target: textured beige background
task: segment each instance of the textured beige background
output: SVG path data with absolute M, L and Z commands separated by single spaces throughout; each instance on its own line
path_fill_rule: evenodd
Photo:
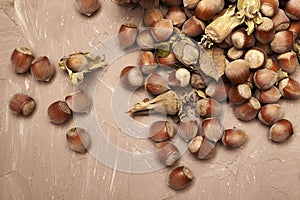
M 79 155 L 69 150 L 66 144 L 65 134 L 68 129 L 74 126 L 74 120 L 62 126 L 57 126 L 50 124 L 46 115 L 47 106 L 51 103 L 64 97 L 66 93 L 72 90 L 72 86 L 66 74 L 57 67 L 60 58 L 74 51 L 92 51 L 104 40 L 117 33 L 120 25 L 125 22 L 133 22 L 140 25 L 143 10 L 139 8 L 135 9 L 122 8 L 107 0 L 101 1 L 102 6 L 100 11 L 90 18 L 80 15 L 75 9 L 73 1 L 67 0 L 0 0 L 0 85 L 2 93 L 0 97 L 0 192 L 4 196 L 3 190 L 10 191 L 17 189 L 11 196 L 18 197 L 22 196 L 26 199 L 157 199 L 276 199 L 300 199 L 300 169 L 299 110 L 300 100 L 294 101 L 280 101 L 285 110 L 285 117 L 294 122 L 295 134 L 288 142 L 279 145 L 271 142 L 267 139 L 267 127 L 262 125 L 256 120 L 250 123 L 243 123 L 233 118 L 231 107 L 227 106 L 225 128 L 239 127 L 247 130 L 249 141 L 241 148 L 231 151 L 227 150 L 222 146 L 218 144 L 216 157 L 208 161 L 196 161 L 187 151 L 182 157 L 178 165 L 183 164 L 189 167 L 193 172 L 196 178 L 188 189 L 176 193 L 166 186 L 166 175 L 170 169 L 162 169 L 151 173 L 137 174 L 122 172 L 108 167 L 99 162 L 90 154 Z M 111 116 L 111 107 L 102 105 L 110 105 L 112 92 L 120 71 L 125 64 L 136 64 L 136 54 L 132 53 L 117 60 L 106 71 L 96 87 L 96 93 L 94 102 L 96 113 L 109 139 L 121 148 L 131 151 L 137 151 L 143 148 L 151 148 L 152 143 L 145 139 L 140 139 L 128 136 L 116 127 Z M 36 55 L 47 55 L 56 67 L 56 75 L 50 83 L 38 83 L 29 75 L 16 75 L 13 71 L 10 64 L 10 55 L 14 48 L 20 46 L 26 46 L 32 49 Z M 33 115 L 27 118 L 18 117 L 11 114 L 8 108 L 8 103 L 10 96 L 17 92 L 29 93 L 37 102 L 37 108 Z M 299 77 L 299 71 L 292 77 Z

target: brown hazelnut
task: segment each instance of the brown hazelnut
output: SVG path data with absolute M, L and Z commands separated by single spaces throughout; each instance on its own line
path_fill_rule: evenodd
M 120 73 L 120 79 L 122 84 L 128 89 L 133 90 L 138 88 L 144 85 L 144 77 L 140 68 L 139 67 L 131 66 L 127 66 L 123 68 Z
M 255 98 L 253 97 L 251 97 L 248 101 L 242 104 L 236 106 L 234 110 L 235 116 L 239 119 L 243 121 L 250 121 L 256 117 L 261 108 L 260 102 Z
M 258 115 L 258 119 L 264 124 L 269 126 L 276 122 L 277 121 L 281 119 L 282 119 L 283 115 L 283 111 L 280 105 L 278 104 L 268 104 L 266 105 L 261 107 L 261 109 Z
M 180 154 L 178 149 L 175 145 L 168 141 L 163 141 L 165 142 L 160 142 L 155 144 L 156 154 L 158 158 L 163 164 L 167 166 L 171 166 L 175 165 L 176 161 L 180 158 Z
M 122 49 L 126 49 L 131 47 L 135 44 L 137 36 L 138 36 L 139 31 L 136 25 L 132 23 L 121 24 L 119 31 L 118 38 L 120 45 L 120 46 Z
M 168 19 L 162 19 L 157 21 L 156 21 L 151 29 L 152 36 L 153 36 L 156 41 L 161 42 L 165 41 L 170 38 L 173 33 L 173 24 L 172 20 Z
M 183 0 L 183 6 L 188 9 L 195 9 L 200 0 Z
M 155 142 L 160 142 L 169 140 L 174 137 L 174 136 L 176 133 L 176 129 L 174 125 L 169 121 L 155 121 L 157 122 L 153 122 L 149 128 L 149 135 L 150 139 L 154 141 Z
M 198 114 L 202 117 L 214 117 L 218 116 L 222 114 L 222 108 L 221 104 L 217 101 L 211 98 L 205 98 L 197 101 L 197 105 L 196 110 Z
M 231 62 L 226 66 L 225 70 L 225 74 L 227 78 L 232 82 L 230 83 L 237 84 L 244 83 L 247 79 L 248 78 L 250 73 L 248 64 L 245 60 L 241 59 L 239 59 Z
M 279 8 L 277 12 L 273 15 L 272 19 L 275 29 L 276 32 L 280 31 L 287 30 L 290 24 L 290 21 L 285 12 L 285 11 Z
M 153 72 L 156 68 L 158 64 L 157 63 L 154 54 L 150 51 L 142 51 L 139 55 L 138 60 L 138 64 L 140 67 L 143 74 L 149 74 Z
M 81 128 L 77 127 L 75 128 L 71 128 L 66 134 L 66 138 L 70 149 L 76 152 L 81 153 L 85 153 L 89 147 L 90 145 L 90 140 L 88 132 Z
M 65 97 L 65 100 L 68 106 L 73 112 L 78 113 L 85 113 L 89 112 L 89 111 L 91 107 L 92 101 L 89 95 L 88 95 L 83 91 L 81 89 L 70 94 Z
M 228 129 L 224 130 L 224 132 L 222 138 L 222 142 L 226 147 L 231 149 L 234 148 L 240 147 L 242 145 L 246 142 L 247 138 L 246 132 L 240 129 L 234 128 L 232 129 Z
M 30 68 L 31 63 L 34 59 L 33 52 L 32 54 L 31 50 L 25 47 L 17 47 L 19 48 L 15 48 L 11 56 L 11 62 L 14 69 L 16 73 L 26 73 Z
M 169 174 L 168 177 L 168 183 L 169 187 L 175 190 L 180 190 L 185 188 L 190 184 L 193 179 L 193 177 L 192 173 L 190 169 L 184 166 L 174 168 Z
M 269 139 L 273 140 L 272 141 L 280 143 L 286 141 L 292 134 L 293 136 L 293 127 L 290 121 L 286 119 L 281 119 L 272 125 L 269 131 Z
M 285 12 L 290 19 L 295 20 L 300 20 L 300 6 L 299 8 L 300 1 L 298 0 L 290 0 L 286 2 L 285 8 Z
M 178 134 L 183 140 L 187 142 L 189 141 L 197 135 L 198 131 L 198 122 L 194 120 L 190 120 L 186 121 L 180 121 L 179 124 L 178 130 Z
M 162 14 L 161 10 L 157 9 L 158 8 L 154 8 L 152 9 L 146 10 L 146 13 L 145 11 L 143 22 L 144 20 L 144 25 L 147 27 L 151 27 L 154 23 L 155 22 L 164 18 L 163 14 Z
M 155 43 L 154 38 L 153 38 L 151 33 L 150 30 L 146 29 L 147 30 L 144 30 L 140 32 L 139 33 L 136 40 L 137 45 L 143 50 L 150 50 L 154 49 L 155 45 Z
M 77 10 L 81 13 L 85 15 L 90 16 L 100 8 L 100 4 L 99 0 L 75 0 L 75 6 Z
M 204 136 L 206 138 L 211 141 L 216 143 L 218 141 L 222 138 L 223 131 L 222 129 L 222 125 L 219 119 L 217 118 L 205 118 L 202 122 L 202 133 Z
M 168 78 L 168 82 L 170 86 L 177 87 L 185 87 L 189 85 L 190 81 L 190 72 L 185 68 L 178 68 L 174 70 L 170 73 L 170 74 Z
M 291 78 L 285 78 L 279 82 L 279 86 L 278 86 L 281 93 L 284 98 L 293 99 L 300 98 L 300 83 L 297 81 Z
M 269 18 L 267 17 L 263 17 L 262 20 L 263 20 L 262 23 L 258 25 L 255 29 L 255 30 L 254 34 L 257 41 L 263 44 L 265 44 L 269 43 L 274 39 L 275 35 L 275 29 L 273 21 Z
M 145 80 L 145 87 L 146 91 L 153 95 L 159 95 L 166 92 L 170 90 L 170 86 L 169 88 L 168 84 L 164 78 L 159 74 L 155 72 L 154 72 L 150 74 L 149 75 Z
M 206 25 L 205 22 L 202 21 L 198 19 L 194 16 L 193 16 L 186 20 L 182 27 L 182 32 L 187 35 L 191 37 L 195 37 L 201 35 L 204 31 Z
M 54 66 L 52 66 L 47 56 L 41 56 L 43 57 L 39 57 L 33 60 L 31 64 L 31 71 L 35 79 L 39 81 L 50 81 L 53 76 L 54 76 L 55 70 Z
M 260 10 L 263 15 L 268 17 L 272 17 L 278 10 L 279 6 L 279 0 L 261 0 L 261 5 Z
M 206 21 L 208 21 L 210 20 L 218 13 L 224 8 L 224 4 L 225 4 L 224 0 L 220 0 L 214 1 L 213 2 L 209 0 L 201 0 L 197 5 L 195 11 L 195 16 L 199 19 Z
M 276 33 L 274 38 L 270 45 L 273 52 L 278 53 L 284 53 L 289 51 L 292 50 L 293 46 L 294 40 L 293 32 L 289 31 L 281 31 Z
M 257 89 L 255 92 L 255 96 L 260 102 L 260 103 L 264 104 L 271 103 L 275 103 L 279 101 L 279 100 L 282 96 L 279 89 L 277 87 L 273 86 L 272 87 L 266 90 L 261 90 Z
M 292 74 L 296 71 L 299 66 L 299 62 L 296 53 L 292 52 L 285 52 L 287 53 L 280 54 L 277 56 L 277 60 L 278 64 L 282 70 L 288 73 L 288 74 Z
M 255 84 L 257 88 L 262 90 L 266 90 L 272 87 L 277 82 L 278 78 L 278 73 L 275 72 L 271 70 L 267 69 L 260 69 L 255 72 L 254 75 L 253 79 Z
M 244 83 L 244 84 L 235 85 L 230 88 L 229 93 L 229 98 L 230 102 L 236 105 L 241 104 L 245 102 L 249 99 L 251 98 L 252 94 L 250 86 L 248 84 Z
M 186 20 L 186 15 L 184 11 L 181 7 L 177 6 L 172 6 L 174 7 L 169 7 L 167 12 L 166 15 L 166 19 L 168 19 L 172 20 L 174 26 L 181 27 L 182 25 Z
M 47 110 L 48 116 L 50 120 L 51 123 L 56 124 L 61 124 L 67 121 L 72 115 L 72 113 L 70 109 L 65 101 L 57 101 L 49 105 L 49 106 Z
M 215 153 L 215 143 L 209 140 L 202 136 L 196 136 L 190 141 L 188 146 L 189 150 L 192 154 L 196 156 L 196 158 L 201 160 L 205 160 L 209 159 L 213 157 Z
M 253 34 L 248 35 L 246 30 L 242 29 L 241 29 L 234 31 L 231 35 L 231 39 L 232 43 L 237 49 L 241 49 L 250 48 L 254 46 L 255 42 L 255 38 Z
M 254 47 L 246 52 L 244 58 L 245 60 L 248 64 L 250 69 L 257 69 L 263 67 L 267 59 L 267 55 L 265 51 L 263 49 L 256 47 Z
M 9 103 L 9 107 L 11 110 L 13 114 L 26 116 L 31 114 L 34 111 L 36 104 L 33 98 L 26 94 L 18 93 L 16 93 L 10 98 Z

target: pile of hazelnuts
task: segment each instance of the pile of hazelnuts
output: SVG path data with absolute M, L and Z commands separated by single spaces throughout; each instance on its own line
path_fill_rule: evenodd
M 219 118 L 222 112 L 221 105 L 225 102 L 230 102 L 234 109 L 234 114 L 239 120 L 247 122 L 258 118 L 260 122 L 269 127 L 269 140 L 278 143 L 282 143 L 292 136 L 294 132 L 292 123 L 283 117 L 284 113 L 279 101 L 281 98 L 290 99 L 300 99 L 300 83 L 292 77 L 299 66 L 299 50 L 294 45 L 300 41 L 300 13 L 299 0 L 282 1 L 276 0 L 260 0 L 261 23 L 255 26 L 253 33 L 249 34 L 244 24 L 235 28 L 224 40 L 215 42 L 212 49 L 217 48 L 222 49 L 227 60 L 222 77 L 218 80 L 208 76 L 200 70 L 193 70 L 182 64 L 170 47 L 163 55 L 157 45 L 170 42 L 175 28 L 201 45 L 201 38 L 210 31 L 205 29 L 224 8 L 227 5 L 237 1 L 229 1 L 219 0 L 215 2 L 203 0 L 162 0 L 156 5 L 149 3 L 152 7 L 145 9 L 143 21 L 145 28 L 138 28 L 135 24 L 129 23 L 122 24 L 119 30 L 119 40 L 121 48 L 126 49 L 137 47 L 141 49 L 137 66 L 125 66 L 119 74 L 124 87 L 131 90 L 143 87 L 147 93 L 156 98 L 178 88 L 184 88 L 191 87 L 202 94 L 198 99 L 196 110 L 199 114 L 199 121 L 194 119 L 174 122 L 169 120 L 152 122 L 149 129 L 149 138 L 154 141 L 158 159 L 167 166 L 174 166 L 180 156 L 177 147 L 172 143 L 172 139 L 176 133 L 188 143 L 189 151 L 199 159 L 208 159 L 213 156 L 216 144 L 220 141 L 229 149 L 241 146 L 246 140 L 246 132 L 237 128 L 223 130 L 221 122 Z M 191 171 L 185 165 L 173 169 L 168 176 L 169 186 L 176 190 L 185 188 L 193 179 Z M 128 5 L 136 3 L 131 0 Z M 124 1 L 118 1 L 125 5 Z

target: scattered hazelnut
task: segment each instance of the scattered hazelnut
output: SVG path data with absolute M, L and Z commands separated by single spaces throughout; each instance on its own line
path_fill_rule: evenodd
M 202 122 L 202 133 L 204 136 L 206 138 L 211 141 L 216 143 L 218 141 L 222 138 L 223 131 L 222 129 L 222 125 L 219 119 L 217 118 L 205 118 Z
M 211 98 L 205 98 L 197 101 L 197 108 L 196 110 L 201 117 L 213 117 L 218 116 L 222 114 L 222 109 L 221 104 L 217 101 Z
M 146 91 L 153 95 L 159 95 L 168 91 L 170 88 L 164 78 L 159 74 L 155 72 L 149 74 L 145 81 L 145 87 Z
M 31 114 L 34 111 L 36 104 L 33 98 L 26 94 L 18 93 L 16 93 L 10 98 L 9 103 L 9 107 L 13 113 L 13 114 L 26 116 Z
M 197 135 L 198 131 L 198 122 L 194 120 L 191 120 L 187 121 L 180 121 L 179 124 L 178 130 L 178 134 L 183 140 L 187 142 L 189 141 Z
M 163 164 L 167 166 L 171 166 L 175 165 L 176 161 L 180 158 L 180 154 L 178 149 L 175 145 L 168 141 L 163 141 L 165 142 L 160 142 L 155 144 L 156 154 L 158 158 Z
M 125 66 L 127 67 L 123 68 L 120 74 L 121 83 L 127 88 L 130 89 L 136 89 L 142 86 L 143 86 L 144 82 L 144 77 L 140 68 L 139 67 L 131 66 Z
M 11 62 L 14 69 L 16 73 L 23 73 L 27 72 L 30 68 L 31 63 L 34 59 L 33 52 L 32 54 L 31 50 L 25 47 L 18 47 L 20 48 L 15 48 L 11 56 Z
M 276 53 L 284 53 L 289 51 L 292 50 L 293 46 L 294 40 L 293 32 L 289 31 L 281 31 L 276 33 L 274 38 L 272 42 L 270 43 L 272 51 L 274 51 Z
M 160 10 L 156 8 L 152 8 L 154 9 L 149 9 L 145 11 L 143 22 L 144 20 L 144 25 L 147 27 L 151 27 L 155 22 L 164 18 L 163 14 L 162 14 L 161 10 Z
M 193 179 L 193 177 L 192 173 L 189 168 L 188 168 L 184 166 L 174 168 L 169 174 L 168 177 L 168 183 L 169 187 L 175 190 L 180 190 L 185 188 L 190 184 Z
M 266 105 L 261 107 L 261 109 L 258 115 L 258 119 L 264 124 L 269 126 L 273 124 L 277 121 L 281 119 L 282 119 L 283 115 L 283 111 L 280 105 L 278 104 L 268 104 Z
M 235 116 L 239 119 L 243 121 L 250 121 L 256 117 L 261 108 L 260 102 L 255 98 L 253 97 L 251 97 L 248 101 L 240 105 L 237 105 L 234 110 Z
M 139 31 L 136 25 L 132 23 L 125 23 L 127 24 L 122 24 L 119 30 L 118 38 L 119 40 L 120 45 L 122 49 L 126 49 L 131 47 L 135 44 L 137 36 L 138 36 Z
M 76 152 L 81 153 L 85 153 L 90 144 L 90 140 L 89 135 L 87 131 L 81 128 L 75 127 L 77 128 L 71 128 L 66 134 L 66 138 L 70 149 Z
M 222 138 L 222 142 L 226 147 L 231 149 L 234 148 L 240 147 L 243 143 L 244 144 L 247 139 L 247 137 L 246 132 L 240 129 L 232 128 L 234 129 L 228 129 L 224 130 L 224 132 Z
M 263 67 L 267 59 L 267 55 L 265 51 L 263 49 L 256 47 L 254 47 L 246 52 L 244 58 L 245 60 L 248 64 L 250 69 L 257 69 Z
M 51 123 L 56 124 L 61 124 L 65 122 L 71 117 L 72 113 L 70 109 L 65 101 L 57 101 L 49 105 L 49 106 L 47 110 L 48 116 L 50 120 Z
M 273 15 L 272 19 L 275 29 L 276 32 L 281 31 L 287 30 L 290 24 L 290 20 L 289 19 L 284 11 L 285 10 L 283 10 L 279 8 L 277 12 Z
M 299 62 L 296 53 L 292 52 L 285 52 L 287 53 L 279 54 L 277 57 L 277 61 L 281 69 L 289 74 L 293 74 L 297 69 L 299 66 Z
M 99 0 L 75 0 L 75 5 L 77 10 L 81 13 L 85 15 L 90 16 L 100 8 L 100 4 Z
M 66 66 L 71 70 L 74 72 L 78 72 L 81 71 L 87 67 L 88 63 L 88 62 L 85 56 L 81 53 L 74 53 L 69 56 L 69 57 L 66 61 Z
M 195 37 L 201 35 L 204 31 L 206 25 L 205 22 L 202 21 L 198 19 L 194 16 L 193 16 L 186 20 L 182 27 L 182 32 L 187 35 L 191 37 Z
M 150 50 L 154 49 L 155 45 L 155 42 L 150 31 L 146 29 L 147 30 L 144 30 L 140 32 L 139 33 L 136 39 L 136 42 L 139 47 L 143 50 Z
M 295 20 L 300 20 L 300 6 L 299 8 L 300 1 L 298 0 L 290 0 L 286 2 L 285 8 L 285 12 L 290 19 Z
M 53 76 L 54 76 L 55 70 L 54 66 L 52 66 L 47 56 L 41 56 L 43 57 L 39 57 L 33 60 L 31 64 L 31 71 L 35 79 L 39 81 L 50 81 Z
M 149 129 L 149 135 L 150 139 L 154 141 L 155 142 L 159 142 L 166 141 L 172 138 L 173 138 L 176 133 L 176 131 L 175 127 L 171 122 L 167 121 L 157 121 L 152 123 Z
M 235 31 L 231 34 L 231 40 L 233 45 L 238 49 L 252 48 L 254 46 L 255 42 L 255 38 L 253 34 L 248 35 L 245 29 L 240 29 Z
M 267 69 L 260 69 L 255 72 L 254 75 L 253 79 L 255 84 L 257 88 L 262 90 L 266 90 L 272 87 L 277 82 L 278 74 L 275 72 L 271 70 Z
M 249 85 L 245 83 L 242 84 L 236 85 L 235 85 L 230 88 L 228 97 L 229 97 L 230 102 L 236 105 L 241 104 L 245 102 L 249 99 L 251 98 L 252 94 L 251 89 Z
M 281 119 L 272 125 L 269 131 L 269 139 L 273 140 L 272 141 L 280 143 L 286 141 L 292 134 L 293 136 L 293 127 L 290 121 L 286 119 Z
M 153 72 L 156 68 L 158 64 L 157 63 L 154 54 L 150 51 L 142 51 L 139 55 L 138 60 L 138 64 L 140 67 L 143 74 L 149 74 Z
M 248 78 L 250 73 L 248 64 L 245 60 L 241 59 L 239 59 L 231 62 L 226 66 L 225 70 L 225 74 L 227 78 L 232 82 L 230 83 L 237 84 L 244 83 L 247 79 Z
M 261 0 L 260 3 L 261 1 L 261 6 L 260 10 L 263 15 L 268 17 L 272 17 L 278 10 L 279 6 L 279 0 Z
M 65 100 L 68 106 L 73 112 L 78 113 L 85 113 L 89 112 L 92 102 L 92 101 L 89 95 L 88 95 L 84 92 L 81 90 L 79 90 L 70 94 L 65 97 Z
M 170 73 L 168 80 L 169 85 L 175 87 L 185 87 L 189 85 L 190 81 L 190 73 L 187 69 L 183 68 L 178 68 L 174 70 Z
M 291 78 L 285 78 L 279 82 L 279 88 L 280 92 L 284 98 L 293 99 L 300 98 L 300 83 L 297 81 Z
M 274 103 L 278 102 L 282 95 L 281 95 L 280 91 L 277 87 L 273 86 L 272 87 L 266 90 L 261 90 L 257 89 L 255 92 L 255 97 L 263 104 Z
M 269 43 L 274 39 L 275 35 L 275 29 L 273 21 L 269 18 L 267 17 L 263 17 L 262 20 L 263 20 L 261 24 L 256 27 L 255 30 L 254 34 L 257 41 L 263 44 L 265 44 Z
M 190 152 L 198 158 L 196 159 L 205 160 L 209 159 L 213 157 L 215 153 L 215 143 L 207 139 L 202 136 L 196 136 L 190 141 L 188 147 Z
M 156 41 L 161 42 L 165 41 L 170 38 L 173 33 L 173 25 L 172 20 L 168 19 L 162 19 L 157 21 L 156 21 L 151 29 L 152 36 L 153 36 Z
M 166 19 L 171 19 L 173 23 L 174 26 L 181 27 L 182 25 L 186 20 L 186 16 L 184 11 L 181 7 L 177 6 L 172 6 L 174 7 L 169 7 L 167 12 L 166 15 Z
M 195 14 L 197 18 L 205 21 L 209 21 L 210 20 L 218 13 L 224 8 L 224 4 L 225 4 L 224 0 L 220 0 L 214 1 L 213 2 L 209 0 L 201 0 L 197 5 L 195 10 Z
M 171 66 L 175 65 L 176 61 L 176 58 L 174 53 L 173 52 L 169 52 L 169 54 L 165 57 L 163 57 L 157 56 L 157 61 L 161 67 L 173 67 Z
M 239 59 L 243 59 L 246 52 L 246 50 L 244 49 L 237 49 L 237 48 L 233 46 L 233 47 L 230 48 L 227 52 L 227 57 L 228 57 L 230 61 L 238 60 Z

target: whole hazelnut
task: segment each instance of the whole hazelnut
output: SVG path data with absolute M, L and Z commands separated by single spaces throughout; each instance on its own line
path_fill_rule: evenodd
M 274 123 L 271 127 L 269 131 L 269 139 L 273 140 L 272 141 L 280 143 L 286 141 L 292 134 L 293 136 L 293 127 L 290 121 L 286 119 L 282 119 Z
M 33 52 L 32 54 L 31 50 L 25 47 L 17 47 L 19 48 L 15 48 L 11 56 L 11 62 L 14 69 L 16 73 L 23 73 L 27 72 L 30 68 L 31 63 L 34 59 Z
M 75 6 L 77 10 L 81 13 L 85 15 L 90 16 L 100 8 L 100 4 L 99 0 L 75 0 Z
M 51 123 L 56 124 L 61 124 L 65 122 L 71 117 L 72 113 L 70 109 L 65 101 L 57 101 L 51 104 L 50 104 L 47 110 L 48 116 L 50 120 Z
M 180 190 L 185 188 L 190 184 L 193 179 L 193 177 L 192 173 L 190 169 L 184 166 L 174 168 L 169 174 L 168 177 L 168 183 L 169 187 L 175 190 Z
M 9 103 L 9 107 L 13 113 L 17 115 L 21 115 L 25 116 L 29 115 L 34 111 L 36 104 L 33 98 L 26 94 L 18 93 L 16 93 L 10 98 Z
M 81 153 L 85 153 L 90 145 L 90 140 L 88 132 L 84 129 L 77 127 L 75 128 L 71 128 L 66 134 L 66 138 L 70 149 L 76 152 Z
M 120 75 L 121 83 L 128 89 L 136 89 L 144 85 L 144 77 L 142 72 L 140 68 L 139 67 L 131 66 L 126 66 L 121 70 Z
M 55 73 L 55 69 L 53 65 L 52 66 L 47 56 L 42 56 L 33 60 L 31 64 L 31 71 L 35 79 L 39 81 L 46 81 L 46 82 L 51 80 Z

